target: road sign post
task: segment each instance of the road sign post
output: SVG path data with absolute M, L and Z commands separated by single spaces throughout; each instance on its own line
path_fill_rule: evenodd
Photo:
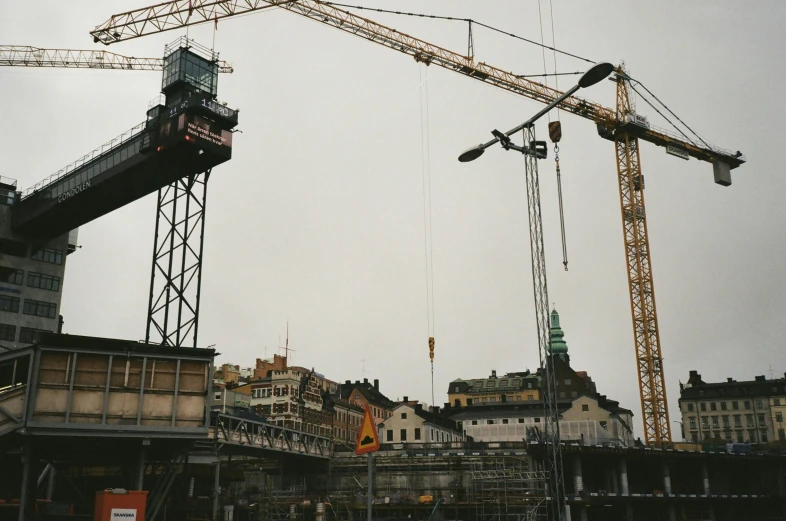
M 368 481 L 367 502 L 367 521 L 372 521 L 373 479 L 373 452 L 379 450 L 380 446 L 379 438 L 376 425 L 367 404 L 366 404 L 364 418 L 358 436 L 355 451 L 356 455 L 368 454 L 368 470 L 367 477 Z

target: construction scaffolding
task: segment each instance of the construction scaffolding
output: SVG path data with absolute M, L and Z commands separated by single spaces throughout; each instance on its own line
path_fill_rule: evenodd
M 474 462 L 471 474 L 471 495 L 470 502 L 474 504 L 476 521 L 516 521 L 545 520 L 547 515 L 547 496 L 546 485 L 548 477 L 547 472 L 527 470 L 528 466 L 521 463 L 528 463 L 514 458 L 494 458 L 489 460 Z

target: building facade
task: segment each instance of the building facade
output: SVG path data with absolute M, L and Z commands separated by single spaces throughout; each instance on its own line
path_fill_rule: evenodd
M 340 396 L 350 402 L 363 408 L 368 406 L 377 426 L 390 416 L 396 404 L 379 391 L 379 380 L 375 379 L 372 384 L 366 378 L 362 382 L 358 380 L 353 383 L 349 380 L 340 386 Z
M 354 448 L 358 437 L 364 414 L 363 408 L 337 395 L 329 395 L 329 402 L 334 412 L 332 433 L 334 442 L 342 443 L 347 446 Z
M 12 348 L 34 343 L 36 332 L 61 332 L 61 318 L 60 309 L 66 261 L 66 256 L 76 250 L 77 230 L 46 241 L 40 241 L 15 233 L 11 228 L 11 209 L 21 196 L 16 190 L 16 181 L 0 177 L 0 345 Z
M 445 406 L 445 413 L 459 423 L 462 431 L 477 441 L 496 442 L 518 442 L 537 438 L 543 429 L 544 412 L 542 384 L 545 380 L 542 368 L 533 373 L 528 371 L 511 373 L 499 378 L 494 370 L 489 378 L 452 381 L 448 392 L 450 403 Z M 595 384 L 586 372 L 574 370 L 571 366 L 568 346 L 565 340 L 558 312 L 554 309 L 550 316 L 550 347 L 553 357 L 557 402 L 560 413 L 560 432 L 562 440 L 630 447 L 633 443 L 632 412 L 597 392 Z
M 412 404 L 404 402 L 395 407 L 388 418 L 379 424 L 380 443 L 399 443 L 403 444 L 410 443 L 450 443 L 464 440 L 463 434 L 457 424 L 436 407 L 426 410 L 420 403 Z
M 685 440 L 696 443 L 708 442 L 727 443 L 731 442 L 742 443 L 765 444 L 775 441 L 786 441 L 786 435 L 784 431 L 783 418 L 786 413 L 786 374 L 783 378 L 767 380 L 765 376 L 756 376 L 754 380 L 739 382 L 729 377 L 725 382 L 712 383 L 704 382 L 697 370 L 690 370 L 688 382 L 680 385 L 679 407 L 681 412 L 683 436 Z

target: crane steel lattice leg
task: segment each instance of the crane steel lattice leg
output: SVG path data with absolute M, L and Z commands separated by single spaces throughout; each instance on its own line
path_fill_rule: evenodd
M 559 428 L 559 416 L 553 358 L 550 347 L 550 321 L 542 222 L 537 158 L 534 152 L 535 138 L 535 126 L 531 125 L 523 129 L 524 139 L 524 150 L 532 152 L 525 153 L 527 196 L 532 266 L 533 285 L 540 363 L 544 373 L 544 428 L 545 440 L 548 445 L 549 468 L 552 503 L 552 519 L 562 521 L 565 513 L 565 491 Z
M 615 139 L 618 178 L 631 306 L 644 428 L 645 443 L 659 445 L 671 443 L 671 434 L 655 300 L 644 198 L 644 185 L 641 169 L 638 138 L 625 132 L 619 132 Z M 617 117 L 619 121 L 632 110 L 626 79 L 620 74 L 617 84 Z
M 183 347 L 196 347 L 198 328 L 205 214 L 206 208 L 207 184 L 210 175 L 209 171 L 184 177 L 163 188 L 159 189 L 146 337 L 147 342 L 158 342 L 164 345 Z

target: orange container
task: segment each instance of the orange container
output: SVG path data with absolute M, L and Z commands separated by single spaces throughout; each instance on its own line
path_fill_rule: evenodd
M 94 516 L 94 521 L 144 521 L 148 491 L 128 491 L 124 489 L 109 489 L 96 493 Z

